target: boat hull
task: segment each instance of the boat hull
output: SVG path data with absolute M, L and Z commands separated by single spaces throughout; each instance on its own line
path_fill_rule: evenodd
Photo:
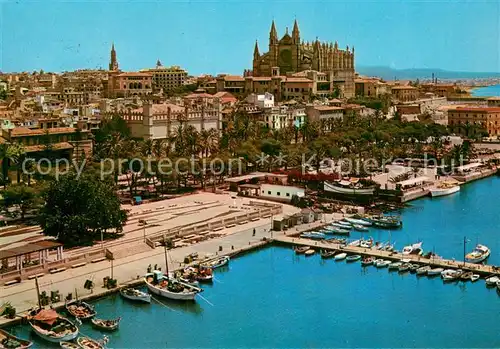
M 124 298 L 133 301 L 146 303 L 150 303 L 151 301 L 151 295 L 143 292 L 143 295 L 130 295 L 123 292 L 120 292 L 120 295 Z
M 75 331 L 71 333 L 61 337 L 55 337 L 44 334 L 40 332 L 39 331 L 37 327 L 30 323 L 30 325 L 34 333 L 40 337 L 41 338 L 49 342 L 55 343 L 59 343 L 63 341 L 67 342 L 73 340 L 77 337 L 79 333 L 78 329 Z
M 437 197 L 449 195 L 453 194 L 459 191 L 460 191 L 460 186 L 455 186 L 453 187 L 444 189 L 440 188 L 431 189 L 430 192 L 431 196 L 433 197 Z
M 167 298 L 175 300 L 190 301 L 194 301 L 196 296 L 197 292 L 181 292 L 177 293 L 175 292 L 171 292 L 165 289 L 160 288 L 153 285 L 146 280 L 145 281 L 146 285 L 148 289 L 151 293 L 159 296 L 165 298 Z
M 24 340 L 13 335 L 8 332 L 1 329 L 0 330 L 0 343 L 5 339 L 8 339 L 17 341 L 17 342 L 21 344 L 14 349 L 25 349 L 29 348 L 34 344 L 30 341 L 26 340 Z M 1 344 L 0 345 L 0 348 L 6 348 Z
M 355 195 L 370 196 L 374 194 L 375 190 L 375 188 L 359 188 L 361 189 L 351 188 L 342 187 L 335 185 L 334 185 L 325 181 L 324 184 L 324 189 L 325 191 L 334 193 L 338 194 L 351 195 Z

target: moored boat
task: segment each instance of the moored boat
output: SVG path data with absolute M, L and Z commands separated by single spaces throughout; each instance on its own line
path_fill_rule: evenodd
M 464 272 L 460 277 L 461 280 L 464 281 L 470 281 L 473 274 L 472 272 L 468 271 L 469 272 Z
M 410 266 L 410 272 L 412 273 L 416 273 L 416 272 L 420 267 L 420 265 L 415 263 L 412 263 Z
M 369 230 L 367 227 L 359 224 L 353 224 L 353 228 L 358 231 L 362 231 L 365 232 Z
M 436 187 L 430 189 L 430 193 L 432 197 L 437 197 L 449 195 L 453 194 L 460 191 L 460 186 L 456 184 L 444 182 L 445 183 L 442 183 Z
M 311 248 L 308 246 L 297 246 L 293 248 L 295 249 L 294 250 L 296 254 L 303 254 L 308 250 Z
M 197 294 L 203 291 L 202 289 L 182 282 L 164 275 L 161 271 L 156 270 L 151 273 L 147 273 L 144 278 L 147 287 L 150 292 L 159 296 L 175 300 L 194 300 Z
M 399 217 L 393 216 L 380 216 L 378 217 L 372 217 L 371 220 L 374 226 L 382 228 L 391 229 L 401 228 L 402 226 L 402 222 Z
M 398 270 L 399 268 L 403 263 L 401 262 L 393 262 L 389 264 L 388 267 L 389 270 Z
M 499 283 L 500 279 L 498 276 L 492 276 L 487 278 L 486 277 L 485 284 L 486 282 L 486 286 L 495 286 L 498 281 Z
M 402 251 L 402 254 L 405 255 L 422 255 L 423 251 L 422 248 L 422 242 L 421 242 L 410 245 L 406 246 L 405 246 Z
M 326 237 L 327 236 L 323 233 L 317 232 L 305 232 L 300 235 L 301 238 L 306 238 L 318 240 L 325 239 Z
M 79 344 L 82 349 L 104 349 L 104 345 L 101 343 L 100 342 L 88 337 L 78 337 L 77 340 L 78 346 Z
M 426 266 L 418 267 L 420 268 L 416 269 L 416 274 L 419 275 L 426 275 L 431 269 L 431 267 L 427 265 Z
M 335 227 L 331 227 L 329 230 L 331 233 L 339 235 L 348 235 L 350 234 L 350 230 L 342 228 Z
M 465 257 L 466 261 L 470 263 L 480 263 L 487 259 L 490 255 L 491 251 L 488 247 L 484 245 L 478 244 L 472 252 L 468 253 Z
M 434 276 L 441 275 L 441 273 L 445 270 L 442 268 L 433 268 L 427 271 L 427 273 L 428 276 Z
M 230 257 L 228 256 L 222 256 L 215 259 L 208 261 L 202 263 L 202 266 L 207 267 L 212 269 L 216 269 L 226 265 L 229 263 L 230 259 Z
M 94 327 L 101 330 L 108 331 L 114 331 L 118 329 L 120 321 L 121 321 L 121 316 L 116 319 L 107 320 L 94 318 L 91 320 L 93 327 Z
M 55 343 L 58 343 L 62 341 L 70 341 L 74 339 L 78 336 L 79 332 L 78 328 L 69 320 L 61 316 L 53 309 L 41 309 L 34 315 L 29 317 L 29 323 L 31 328 L 38 336 L 47 341 Z
M 360 260 L 362 258 L 361 255 L 354 254 L 356 255 L 350 255 L 346 257 L 346 262 L 352 262 Z
M 0 329 L 0 349 L 25 349 L 29 348 L 34 344 L 30 341 L 21 339 L 4 330 Z
M 335 255 L 334 259 L 337 261 L 339 261 L 344 259 L 348 256 L 347 255 L 346 253 L 340 253 L 336 255 Z
M 120 295 L 124 298 L 134 301 L 149 303 L 151 302 L 151 295 L 145 292 L 132 288 L 124 288 L 120 290 Z
M 402 273 L 406 272 L 410 270 L 411 264 L 409 263 L 402 263 L 398 268 L 398 272 Z
M 65 304 L 66 309 L 68 313 L 77 318 L 81 320 L 85 320 L 90 319 L 96 315 L 96 312 L 93 306 L 83 301 L 79 300 L 74 300 L 76 301 L 72 301 Z
M 352 196 L 370 196 L 374 194 L 376 187 L 373 185 L 365 186 L 360 183 L 354 183 L 350 181 L 343 180 L 339 181 L 331 182 L 324 181 L 324 190 L 327 192 L 331 192 L 337 194 Z
M 474 282 L 478 280 L 479 278 L 480 280 L 480 275 L 478 274 L 473 274 L 471 277 L 471 282 Z
M 362 259 L 361 264 L 362 266 L 366 266 L 373 265 L 374 261 L 374 258 L 372 257 L 366 257 Z
M 388 260 L 378 259 L 374 262 L 374 263 L 377 268 L 381 268 L 388 267 L 391 263 L 392 262 Z
M 372 247 L 374 242 L 372 238 L 365 240 L 362 239 L 360 242 L 359 246 L 365 248 L 370 248 Z
M 449 282 L 457 280 L 460 276 L 461 275 L 461 271 L 456 270 L 452 269 L 446 269 L 441 273 L 441 277 L 443 280 L 443 282 Z
M 311 256 L 315 254 L 315 250 L 314 249 L 310 249 L 305 252 L 305 256 Z
M 61 341 L 59 344 L 61 348 L 66 349 L 82 349 L 81 346 L 76 343 L 65 341 Z
M 350 223 L 354 226 L 356 223 L 356 225 L 367 226 L 371 226 L 372 224 L 372 223 L 368 221 L 363 219 L 359 219 L 346 217 L 344 220 Z
M 336 253 L 335 251 L 321 250 L 320 253 L 321 258 L 326 259 L 334 257 L 335 253 Z

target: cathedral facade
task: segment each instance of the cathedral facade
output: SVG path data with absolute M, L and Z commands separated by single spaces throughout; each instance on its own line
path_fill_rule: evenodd
M 300 34 L 297 21 L 295 21 L 291 35 L 288 32 L 288 27 L 282 39 L 278 39 L 278 36 L 274 21 L 273 20 L 271 27 L 269 39 L 269 51 L 260 55 L 258 44 L 256 42 L 254 50 L 252 75 L 256 77 L 260 77 L 281 75 L 288 76 L 305 71 L 315 71 L 327 74 L 327 80 L 331 82 L 333 88 L 338 88 L 342 90 L 342 95 L 346 97 L 354 96 L 354 77 L 355 73 L 354 64 L 354 47 L 351 51 L 348 46 L 345 50 L 340 49 L 337 43 L 322 43 L 317 39 L 313 42 L 307 42 L 301 41 Z

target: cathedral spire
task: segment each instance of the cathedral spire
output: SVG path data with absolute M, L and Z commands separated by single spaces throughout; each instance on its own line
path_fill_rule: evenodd
M 276 29 L 274 19 L 272 22 L 270 33 L 270 44 L 277 44 L 278 42 L 278 37 Z
M 300 32 L 298 26 L 297 20 L 295 19 L 293 28 L 292 33 L 292 37 L 295 43 L 299 43 L 300 41 Z
M 114 43 L 112 43 L 112 47 L 110 53 L 110 58 L 109 69 L 110 71 L 114 71 L 119 69 L 115 50 Z
M 258 46 L 258 42 L 256 39 L 254 50 L 254 58 L 256 58 L 260 57 L 260 54 Z

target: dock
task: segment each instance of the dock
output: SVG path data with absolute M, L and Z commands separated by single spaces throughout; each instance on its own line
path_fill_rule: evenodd
M 341 244 L 332 243 L 327 240 L 323 241 L 318 241 L 292 236 L 278 236 L 272 240 L 277 243 L 296 246 L 309 246 L 313 249 L 320 250 L 335 250 L 354 255 L 355 254 L 368 257 L 373 257 L 376 259 L 384 259 L 393 261 L 410 260 L 410 263 L 415 263 L 425 267 L 427 265 L 433 268 L 454 269 L 461 269 L 465 271 L 470 271 L 483 277 L 487 277 L 496 275 L 500 277 L 500 270 L 491 265 L 485 265 L 469 263 L 461 261 L 438 258 L 426 258 L 416 255 L 405 255 L 396 251 L 393 252 L 360 247 Z

